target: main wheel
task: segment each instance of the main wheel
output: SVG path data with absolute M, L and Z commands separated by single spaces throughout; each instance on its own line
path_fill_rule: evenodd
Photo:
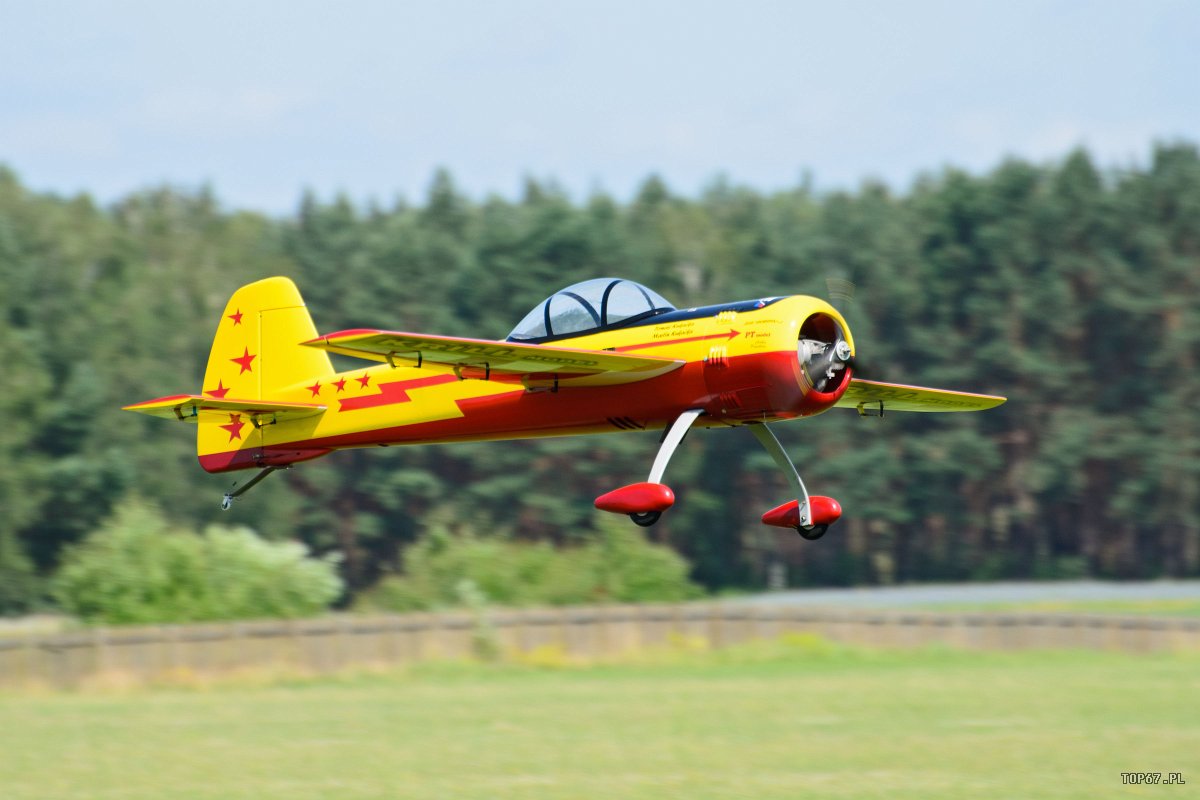
M 644 527 L 649 527 L 653 525 L 661 518 L 662 511 L 651 511 L 649 512 L 641 512 L 629 514 L 630 519 L 639 526 Z
M 821 538 L 829 528 L 828 524 L 815 525 L 810 529 L 806 529 L 798 527 L 797 531 L 801 537 L 807 540 L 814 541 Z

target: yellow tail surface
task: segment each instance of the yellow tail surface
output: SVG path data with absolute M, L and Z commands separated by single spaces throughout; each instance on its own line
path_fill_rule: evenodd
M 304 388 L 317 381 L 325 382 L 334 372 L 327 353 L 301 344 L 316 337 L 317 332 L 298 289 L 289 278 L 272 277 L 241 287 L 232 295 L 220 319 L 205 372 L 202 390 L 204 396 L 217 399 L 280 402 L 304 399 L 310 394 Z M 198 454 L 202 460 L 205 455 L 236 450 L 255 450 L 263 447 L 262 430 L 249 424 L 237 428 L 243 419 L 231 419 L 229 424 L 199 424 L 197 438 Z

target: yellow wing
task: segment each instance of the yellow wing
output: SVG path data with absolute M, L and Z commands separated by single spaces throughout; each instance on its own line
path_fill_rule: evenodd
M 322 336 L 303 344 L 339 354 L 388 363 L 394 366 L 399 362 L 420 365 L 427 363 L 452 366 L 461 373 L 468 367 L 471 371 L 463 377 L 486 377 L 493 373 L 517 375 L 529 386 L 552 385 L 561 380 L 575 386 L 613 385 L 641 381 L 667 373 L 683 365 L 683 360 L 540 345 L 365 329 L 355 329 Z
M 861 413 L 869 413 L 876 410 L 889 411 L 938 412 L 980 411 L 995 407 L 1007 401 L 1004 397 L 870 381 L 854 378 L 836 405 L 840 407 L 857 407 Z
M 173 395 L 126 406 L 123 410 L 135 411 L 162 418 L 193 422 L 226 421 L 230 413 L 241 413 L 250 418 L 257 427 L 275 421 L 282 422 L 320 414 L 327 409 L 325 405 L 214 398 L 200 395 Z

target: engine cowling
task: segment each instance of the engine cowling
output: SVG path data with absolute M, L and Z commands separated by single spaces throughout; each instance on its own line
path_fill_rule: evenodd
M 835 405 L 849 385 L 853 351 L 853 340 L 847 324 L 835 308 L 819 298 L 797 295 L 779 300 L 768 306 L 762 318 L 732 323 L 736 337 L 729 346 L 731 358 L 705 361 L 704 376 L 711 400 L 706 410 L 711 417 L 728 419 L 732 422 L 781 420 L 818 414 Z

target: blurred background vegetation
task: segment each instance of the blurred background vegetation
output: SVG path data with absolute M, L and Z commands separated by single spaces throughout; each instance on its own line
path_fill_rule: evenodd
M 555 598 L 668 599 L 706 590 L 763 587 L 772 575 L 800 585 L 1073 576 L 1140 577 L 1200 575 L 1200 448 L 1195 409 L 1200 349 L 1200 158 L 1194 145 L 1158 145 L 1146 166 L 1102 170 L 1081 150 L 1050 166 L 1010 160 L 984 176 L 948 170 L 921 178 L 903 195 L 869 182 L 854 192 L 817 195 L 807 187 L 767 194 L 716 181 L 697 198 L 679 197 L 654 176 L 626 204 L 599 193 L 577 203 L 552 184 L 528 181 L 521 199 L 470 200 L 439 172 L 421 204 L 359 207 L 341 198 L 303 197 L 294 216 L 282 219 L 223 209 L 211 191 L 152 190 L 101 208 L 89 198 L 31 193 L 11 171 L 0 169 L 0 610 L 17 614 L 65 598 L 86 546 L 74 548 L 92 532 L 112 538 L 126 508 L 158 507 L 123 527 L 149 531 L 247 524 L 269 539 L 296 540 L 325 560 L 326 575 L 301 578 L 324 603 L 343 586 L 340 602 L 406 609 L 453 602 L 447 570 L 509 602 L 555 602 Z M 850 321 L 862 359 L 880 379 L 1003 394 L 1011 400 L 995 411 L 968 415 L 889 415 L 881 422 L 841 410 L 778 430 L 813 490 L 841 500 L 846 519 L 818 544 L 760 525 L 760 514 L 787 498 L 786 484 L 752 438 L 739 431 L 708 431 L 689 437 L 666 474 L 680 501 L 648 535 L 687 560 L 645 545 L 637 529 L 616 530 L 591 505 L 597 494 L 644 477 L 657 446 L 657 433 L 345 452 L 272 477 L 223 516 L 217 506 L 230 476 L 206 476 L 196 464 L 192 434 L 118 409 L 133 400 L 197 390 L 217 317 L 236 286 L 278 273 L 296 280 L 321 331 L 363 326 L 501 339 L 529 308 L 559 287 L 593 276 L 620 276 L 646 283 L 681 307 L 796 292 L 833 297 Z M 228 531 L 173 558 L 186 561 L 251 547 Z M 542 594 L 484 568 L 499 558 L 547 583 Z M 237 563 L 287 559 L 264 550 Z M 193 615 L 222 614 L 198 600 Z M 614 576 L 612 563 L 639 565 Z

